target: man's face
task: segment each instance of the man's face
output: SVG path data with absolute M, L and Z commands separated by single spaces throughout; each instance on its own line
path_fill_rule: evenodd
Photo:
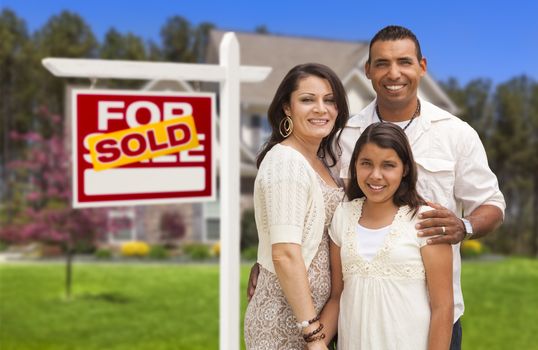
M 415 43 L 410 39 L 401 39 L 403 40 L 385 41 L 377 41 L 372 45 L 370 53 L 370 63 L 366 62 L 365 69 L 366 75 L 371 81 L 373 87 L 377 94 L 378 103 L 382 104 L 387 108 L 404 108 L 415 101 L 417 97 L 417 93 L 420 80 L 426 73 L 426 61 L 423 57 L 420 61 L 417 59 Z

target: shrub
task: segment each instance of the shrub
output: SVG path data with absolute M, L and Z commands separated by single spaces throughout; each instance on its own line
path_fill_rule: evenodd
M 183 250 L 191 259 L 196 260 L 202 260 L 206 259 L 210 257 L 210 251 L 208 246 L 200 243 L 190 243 L 192 244 L 188 244 L 184 245 Z
M 0 252 L 6 251 L 8 248 L 8 244 L 0 240 Z
M 257 246 L 253 246 L 245 249 L 241 252 L 241 256 L 243 260 L 254 261 L 257 259 Z
M 160 245 L 152 245 L 149 252 L 149 257 L 153 259 L 164 259 L 168 258 L 168 252 L 166 248 L 164 246 Z
M 138 241 L 130 241 L 132 242 L 127 242 L 121 245 L 121 255 L 131 257 L 144 257 L 148 255 L 150 249 L 148 244 L 144 242 Z
M 219 257 L 220 255 L 221 245 L 220 247 L 220 242 L 215 242 L 211 247 L 211 252 L 213 256 Z
M 166 245 L 173 246 L 173 242 L 181 239 L 185 236 L 186 232 L 186 226 L 184 222 L 183 218 L 180 212 L 174 211 L 170 211 L 163 213 L 160 219 L 160 227 L 161 235 L 160 239 L 166 243 Z
M 467 240 L 462 242 L 460 249 L 462 257 L 467 258 L 472 257 L 476 257 L 480 255 L 484 252 L 484 246 L 477 240 Z
M 98 259 L 108 259 L 112 258 L 112 251 L 108 248 L 100 248 L 95 251 L 94 256 Z

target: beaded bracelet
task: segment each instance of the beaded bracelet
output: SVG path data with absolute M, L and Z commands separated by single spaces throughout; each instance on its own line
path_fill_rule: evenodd
M 325 326 L 321 323 L 320 322 L 320 326 L 316 329 L 309 333 L 305 334 L 303 334 L 303 339 L 308 342 L 309 342 L 308 339 L 312 337 L 321 331 L 324 327 Z
M 313 336 L 304 340 L 308 343 L 324 339 L 326 334 L 322 333 L 321 334 L 317 336 Z
M 296 324 L 299 329 L 302 329 L 307 327 L 311 324 L 319 320 L 320 319 L 320 315 L 318 315 L 313 318 L 313 319 L 300 322 L 297 322 Z

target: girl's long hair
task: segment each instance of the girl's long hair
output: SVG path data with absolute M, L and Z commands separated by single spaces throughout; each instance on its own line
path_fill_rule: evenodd
M 364 193 L 360 188 L 358 184 L 357 177 L 356 162 L 361 151 L 366 144 L 370 143 L 382 148 L 394 150 L 404 165 L 404 175 L 398 188 L 393 197 L 393 203 L 397 206 L 408 205 L 415 216 L 420 206 L 426 204 L 424 200 L 418 193 L 416 188 L 417 178 L 417 170 L 410 145 L 404 131 L 398 126 L 391 123 L 382 123 L 374 123 L 367 127 L 356 142 L 352 155 L 349 168 L 350 176 L 349 184 L 346 190 L 346 194 L 349 200 L 365 197 Z

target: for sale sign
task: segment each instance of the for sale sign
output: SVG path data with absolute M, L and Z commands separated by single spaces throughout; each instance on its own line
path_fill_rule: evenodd
M 72 135 L 73 177 L 73 207 L 89 207 L 119 205 L 157 204 L 179 202 L 207 201 L 215 199 L 215 170 L 213 153 L 215 116 L 215 95 L 210 93 L 162 93 L 109 90 L 74 90 L 72 95 L 73 115 Z

